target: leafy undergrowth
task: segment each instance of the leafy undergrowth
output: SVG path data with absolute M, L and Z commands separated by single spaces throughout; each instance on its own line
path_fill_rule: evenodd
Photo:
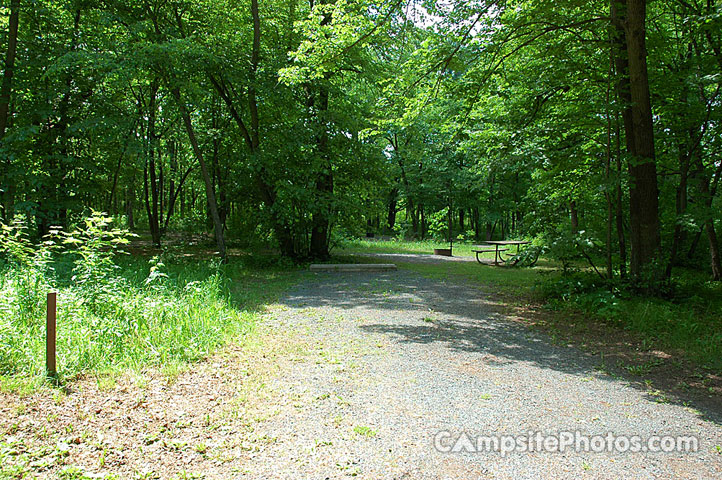
M 588 275 L 574 275 L 562 277 L 542 285 L 541 289 L 549 307 L 559 310 L 574 310 L 588 314 L 614 328 L 620 328 L 640 335 L 642 348 L 682 352 L 697 364 L 718 374 L 722 371 L 722 283 L 709 281 L 698 273 L 689 271 L 680 273 L 667 298 L 647 297 L 634 294 L 616 285 L 600 281 Z
M 31 390 L 43 381 L 45 370 L 45 314 L 46 296 L 49 291 L 58 291 L 57 329 L 58 373 L 62 380 L 69 380 L 83 373 L 131 370 L 158 367 L 171 371 L 181 365 L 204 357 L 230 339 L 247 334 L 253 327 L 257 310 L 293 281 L 294 271 L 275 268 L 252 268 L 238 261 L 222 266 L 213 260 L 185 259 L 176 256 L 145 258 L 121 257 L 115 251 L 125 237 L 124 232 L 110 230 L 106 219 L 95 217 L 83 228 L 64 238 L 72 238 L 72 248 L 60 254 L 53 245 L 32 245 L 27 242 L 21 225 L 6 228 L 2 241 L 5 263 L 0 266 L 0 385 L 3 390 Z

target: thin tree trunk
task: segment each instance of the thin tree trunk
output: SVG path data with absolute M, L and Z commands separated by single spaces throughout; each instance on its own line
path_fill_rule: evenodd
M 621 141 L 621 136 L 619 114 L 616 114 L 615 125 L 615 164 L 616 168 L 615 189 L 615 217 L 618 243 L 620 258 L 619 270 L 621 279 L 626 278 L 627 264 L 627 256 L 626 241 L 624 231 L 623 197 L 622 182 L 622 164 Z
M 479 208 L 474 206 L 473 211 L 474 225 L 475 239 L 478 240 L 480 239 L 480 221 Z
M 147 161 L 146 189 L 150 191 L 150 204 L 147 208 L 150 232 L 153 244 L 159 248 L 161 244 L 160 227 L 158 209 L 158 184 L 156 176 L 155 151 L 156 132 L 155 131 L 157 112 L 157 94 L 159 89 L 157 81 L 151 81 L 149 98 L 147 137 Z M 149 202 L 148 195 L 146 192 L 146 202 Z M 147 180 L 149 175 L 149 184 Z
M 577 208 L 576 201 L 572 199 L 569 202 L 570 219 L 571 225 L 571 233 L 574 235 L 578 234 L 579 230 L 579 221 L 578 212 Z
M 131 186 L 126 189 L 125 209 L 128 226 L 128 229 L 132 231 L 135 229 L 134 216 L 134 211 L 133 213 L 134 205 L 134 199 L 135 195 L 134 184 L 134 176 L 130 183 Z
M 168 207 L 163 230 L 167 230 L 168 221 L 174 212 L 175 204 L 175 198 L 177 195 L 175 179 L 178 170 L 177 151 L 177 144 L 173 139 L 169 145 L 169 154 L 171 177 L 170 175 L 168 190 Z
M 419 235 L 421 236 L 421 240 L 424 240 L 428 231 L 426 221 L 426 210 L 423 204 L 419 204 L 419 205 L 416 209 L 416 218 L 418 219 L 416 222 L 419 227 Z
M 709 180 L 702 174 L 699 180 L 699 189 L 702 196 L 708 209 L 704 222 L 704 230 L 707 235 L 709 245 L 710 259 L 710 263 L 713 279 L 717 281 L 722 280 L 722 269 L 720 257 L 720 251 L 711 210 L 712 198 L 709 186 Z
M 174 192 L 171 192 L 171 195 L 169 199 L 168 214 L 166 215 L 165 222 L 163 228 L 163 232 L 167 231 L 170 219 L 174 211 L 174 207 L 177 199 L 180 193 L 187 178 L 193 169 L 193 167 L 189 167 L 184 174 Z
M 609 109 L 611 102 L 611 83 L 613 76 L 613 54 L 610 49 L 610 57 L 606 95 L 606 101 L 607 109 L 606 114 L 607 120 L 606 127 L 607 138 L 604 168 L 606 185 L 604 193 L 607 208 L 606 231 L 606 273 L 608 280 L 613 278 L 612 244 L 613 222 L 613 206 L 612 197 L 610 189 L 611 183 L 611 167 L 612 145 L 612 118 Z
M 116 192 L 121 168 L 123 159 L 127 148 L 127 143 L 131 133 L 135 130 L 135 125 L 133 128 L 124 139 L 123 146 L 120 154 L 118 160 L 116 167 L 114 171 L 111 189 L 107 205 L 107 210 L 110 211 L 111 207 L 116 199 Z
M 318 153 L 321 160 L 320 171 L 315 172 L 316 178 L 315 186 L 317 201 L 312 217 L 312 228 L 309 254 L 313 258 L 325 259 L 329 257 L 330 221 L 332 215 L 334 182 L 328 140 L 328 131 L 326 127 L 328 121 L 329 99 L 329 92 L 327 83 L 331 75 L 327 73 L 319 83 L 318 90 L 318 100 L 315 105 L 318 119 L 319 131 L 317 138 Z M 330 24 L 332 18 L 331 11 L 326 11 L 321 22 L 321 27 Z M 320 0 L 322 4 L 330 3 L 330 0 Z
M 316 173 L 315 191 L 318 202 L 312 215 L 312 227 L 309 253 L 312 258 L 323 259 L 329 258 L 330 222 L 333 190 L 334 186 L 328 141 L 328 133 L 326 127 L 326 118 L 329 106 L 329 95 L 328 88 L 324 85 L 320 85 L 318 93 L 318 100 L 316 104 L 320 130 L 317 140 L 318 151 L 322 162 L 320 171 Z
M 667 279 L 671 278 L 673 268 L 676 263 L 678 254 L 679 247 L 683 241 L 683 235 L 684 231 L 681 224 L 682 217 L 686 211 L 688 191 L 687 186 L 689 174 L 689 156 L 685 145 L 681 145 L 679 155 L 680 180 L 676 190 L 676 200 L 675 204 L 676 210 L 676 217 L 672 245 L 670 249 L 670 257 L 666 268 L 665 275 Z
M 174 87 L 171 91 L 177 103 L 184 125 L 187 134 L 195 156 L 200 166 L 203 180 L 205 185 L 206 197 L 209 210 L 213 221 L 215 236 L 220 257 L 224 264 L 227 260 L 223 226 L 218 211 L 215 193 L 209 171 L 205 162 L 196 137 L 189 113 L 181 97 L 180 88 Z
M 213 73 L 208 74 L 211 83 L 228 108 L 231 115 L 238 127 L 242 136 L 248 147 L 251 157 L 260 157 L 260 138 L 258 108 L 255 90 L 256 74 L 260 58 L 260 42 L 261 36 L 258 0 L 251 0 L 251 6 L 253 33 L 251 63 L 249 71 L 250 80 L 247 92 L 248 108 L 251 120 L 249 129 L 243 120 L 232 98 L 232 89 L 229 89 L 223 77 L 216 77 Z M 273 215 L 271 219 L 274 232 L 283 256 L 294 258 L 297 254 L 293 233 L 288 223 Z M 265 168 L 259 158 L 260 168 L 254 179 L 261 197 L 266 206 L 272 211 L 276 201 L 276 192 L 273 186 L 264 179 Z
M 697 151 L 695 166 L 696 165 L 699 171 L 698 188 L 705 207 L 705 215 L 703 223 L 703 229 L 706 234 L 708 239 L 710 258 L 710 263 L 712 274 L 712 278 L 717 281 L 722 280 L 722 269 L 719 245 L 715 228 L 712 207 L 717 186 L 716 181 L 722 173 L 722 163 L 717 167 L 715 175 L 708 177 L 705 172 L 701 157 Z M 710 189 L 710 181 L 715 182 Z
M 387 225 L 389 232 L 392 232 L 395 226 L 396 220 L 397 207 L 398 199 L 398 187 L 393 187 L 389 195 L 387 211 Z
M 0 87 L 0 143 L 4 140 L 9 122 L 9 115 L 16 55 L 19 23 L 20 0 L 11 0 L 10 5 L 10 12 L 8 28 L 8 45 L 5 58 L 2 83 Z M 15 186 L 9 175 L 11 170 L 10 155 L 8 155 L 2 165 L 0 165 L 2 182 L 0 186 L 3 190 L 3 216 L 7 222 L 13 217 L 14 204 Z

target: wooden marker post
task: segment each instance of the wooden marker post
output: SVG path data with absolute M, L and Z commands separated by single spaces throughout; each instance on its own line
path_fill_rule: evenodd
M 57 378 L 56 357 L 56 329 L 57 307 L 57 292 L 49 292 L 47 296 L 46 336 L 46 373 L 49 378 Z

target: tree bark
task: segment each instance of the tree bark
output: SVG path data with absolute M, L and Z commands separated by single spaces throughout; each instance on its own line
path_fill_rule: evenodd
M 198 143 L 189 113 L 181 97 L 180 89 L 174 86 L 171 91 L 177 103 L 184 125 L 187 134 L 195 156 L 200 166 L 202 177 L 204 182 L 208 207 L 213 221 L 215 237 L 220 258 L 223 263 L 227 262 L 226 250 L 223 227 L 218 211 L 215 193 L 209 171 Z
M 576 201 L 572 199 L 569 202 L 570 219 L 571 225 L 571 232 L 574 236 L 579 233 L 579 222 L 578 211 Z
M 616 47 L 615 56 L 616 73 L 618 78 L 617 93 L 624 106 L 622 113 L 624 124 L 626 147 L 630 157 L 628 168 L 630 183 L 630 199 L 629 203 L 631 252 L 630 273 L 639 280 L 659 256 L 661 245 L 656 167 L 652 117 L 647 67 L 646 34 L 645 28 L 646 18 L 646 0 L 626 0 L 626 4 L 616 0 L 611 0 L 611 17 L 616 29 L 614 33 L 613 43 Z M 653 280 L 659 279 L 660 272 L 650 272 Z
M 315 187 L 317 204 L 312 215 L 312 227 L 309 253 L 311 258 L 324 259 L 329 258 L 330 222 L 334 184 L 328 142 L 328 133 L 325 126 L 329 105 L 329 95 L 328 88 L 324 85 L 320 85 L 318 92 L 318 99 L 316 103 L 319 127 L 320 129 L 317 139 L 318 154 L 320 158 L 320 171 L 316 172 L 316 178 Z
M 632 130 L 631 135 L 633 148 L 629 167 L 630 179 L 630 213 L 632 253 L 630 267 L 632 275 L 639 278 L 645 273 L 651 274 L 651 279 L 659 280 L 659 271 L 648 272 L 660 254 L 661 244 L 656 166 L 653 125 L 647 66 L 646 33 L 646 0 L 627 0 L 627 16 L 626 35 L 632 120 Z
M 394 226 L 395 228 L 397 210 L 398 194 L 398 187 L 393 187 L 389 195 L 387 206 L 387 227 L 389 232 L 393 232 Z
M 0 87 L 0 143 L 4 140 L 9 122 L 9 116 L 13 79 L 15 68 L 19 22 L 20 0 L 11 0 L 10 5 L 10 12 L 8 30 L 8 46 L 6 52 L 2 83 Z M 14 184 L 10 178 L 11 165 L 9 155 L 7 155 L 5 160 L 2 164 L 2 180 L 0 187 L 3 191 L 3 216 L 7 222 L 13 217 L 14 204 L 14 193 L 15 189 Z
M 147 144 L 146 155 L 145 184 L 146 192 L 145 199 L 148 216 L 150 233 L 153 245 L 157 247 L 161 247 L 161 240 L 158 207 L 158 184 L 156 176 L 156 169 L 155 158 L 156 150 L 155 146 L 156 138 L 157 96 L 159 88 L 157 81 L 151 81 L 148 106 Z M 148 191 L 150 191 L 150 200 L 149 198 Z

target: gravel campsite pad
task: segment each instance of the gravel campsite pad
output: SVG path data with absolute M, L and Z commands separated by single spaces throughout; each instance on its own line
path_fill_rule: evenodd
M 116 478 L 189 478 L 318 479 L 354 477 L 367 479 L 588 478 L 722 478 L 722 427 L 699 412 L 665 400 L 597 368 L 593 358 L 572 347 L 555 345 L 545 336 L 500 315 L 481 288 L 430 279 L 403 270 L 389 273 L 311 273 L 279 302 L 268 309 L 254 336 L 174 375 L 151 373 L 116 380 L 89 378 L 74 382 L 66 393 L 42 391 L 27 397 L 4 394 L 0 397 L 1 471 L 12 479 L 15 471 L 42 478 L 102 478 L 112 472 Z M 551 435 L 575 431 L 583 435 L 672 436 L 696 436 L 700 448 L 697 453 L 542 452 L 444 452 L 434 448 L 435 438 L 444 447 L 460 436 L 520 436 L 538 432 Z

